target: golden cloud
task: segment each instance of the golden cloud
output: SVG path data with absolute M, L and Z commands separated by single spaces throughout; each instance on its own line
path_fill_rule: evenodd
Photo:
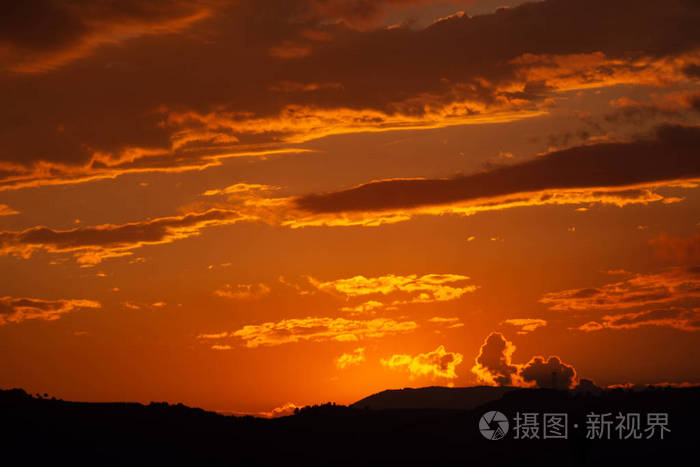
M 393 309 L 396 307 L 387 306 L 383 303 L 379 301 L 374 300 L 370 300 L 355 306 L 345 306 L 341 308 L 341 311 L 345 311 L 354 314 L 374 313 L 376 310 L 384 308 L 385 309 Z
M 460 319 L 456 317 L 444 318 L 446 317 L 433 317 L 429 319 L 428 318 L 428 322 L 439 325 L 444 325 L 449 329 L 453 329 L 463 327 L 464 323 L 460 322 Z
M 686 65 L 693 62 L 697 57 L 696 52 L 669 57 L 660 57 L 646 56 L 624 59 L 607 57 L 603 52 L 559 55 L 541 54 L 524 54 L 510 61 L 519 69 L 516 73 L 518 82 L 536 82 L 561 92 L 605 87 L 626 84 L 632 84 L 665 87 L 690 81 L 683 70 Z
M 453 379 L 457 378 L 456 367 L 463 362 L 463 355 L 459 353 L 447 352 L 444 346 L 442 344 L 433 351 L 413 356 L 405 354 L 395 354 L 387 359 L 380 359 L 382 365 L 393 370 L 409 372 L 411 379 L 418 377 L 440 378 Z
M 355 342 L 370 338 L 379 338 L 389 335 L 414 331 L 418 326 L 414 321 L 397 321 L 390 319 L 379 318 L 371 320 L 349 320 L 342 318 L 316 317 L 285 319 L 275 322 L 268 322 L 257 325 L 246 325 L 239 329 L 230 333 L 200 334 L 198 338 L 207 340 L 226 337 L 242 339 L 247 347 L 254 348 L 261 346 L 273 346 L 304 341 L 318 342 L 332 340 L 340 342 Z
M 352 366 L 358 365 L 366 360 L 365 355 L 365 348 L 358 348 L 350 353 L 344 353 L 336 359 L 336 364 L 337 368 L 341 370 Z
M 389 274 L 384 276 L 372 277 L 367 277 L 360 275 L 349 278 L 322 282 L 310 277 L 309 280 L 313 286 L 319 290 L 344 296 L 348 298 L 354 298 L 369 295 L 395 295 L 397 298 L 390 302 L 388 308 L 384 303 L 374 300 L 365 302 L 356 306 L 347 306 L 342 309 L 351 312 L 372 311 L 384 307 L 388 309 L 404 304 L 415 303 L 427 303 L 449 301 L 459 298 L 465 294 L 476 290 L 477 286 L 464 284 L 470 277 L 457 274 L 428 274 L 420 276 L 415 274 L 405 276 Z
M 211 348 L 213 350 L 219 350 L 223 351 L 227 350 L 231 350 L 233 348 L 229 345 L 225 345 L 215 344 L 216 345 L 212 345 Z
M 379 110 L 364 109 L 360 110 L 341 107 L 329 109 L 297 105 L 290 105 L 284 108 L 275 116 L 256 118 L 234 112 L 215 112 L 204 114 L 193 111 L 183 112 L 163 110 L 167 115 L 167 125 L 173 129 L 173 147 L 181 147 L 193 141 L 200 142 L 206 141 L 215 142 L 219 135 L 279 135 L 277 139 L 285 143 L 296 144 L 329 136 L 363 132 L 380 132 L 400 130 L 430 129 L 475 124 L 502 123 L 544 115 L 547 111 L 521 109 L 507 102 L 503 102 L 500 107 L 492 105 L 488 108 L 483 102 L 464 100 L 426 103 L 420 105 L 424 111 L 419 114 L 403 111 L 386 112 Z
M 265 418 L 275 418 L 293 415 L 297 409 L 301 408 L 294 403 L 290 402 L 266 412 L 259 412 L 254 415 Z
M 270 293 L 271 289 L 266 285 L 262 283 L 256 284 L 239 284 L 232 286 L 227 284 L 222 288 L 214 291 L 214 295 L 225 298 L 238 300 L 258 298 Z

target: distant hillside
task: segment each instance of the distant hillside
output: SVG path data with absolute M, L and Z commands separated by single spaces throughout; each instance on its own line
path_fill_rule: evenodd
M 454 409 L 471 410 L 479 406 L 499 399 L 516 388 L 510 387 L 496 387 L 486 386 L 455 388 L 433 386 L 421 388 L 407 388 L 395 390 L 386 390 L 355 402 L 349 407 L 362 409 L 367 408 L 376 410 L 387 409 Z
M 0 391 L 0 417 L 3 432 L 0 466 L 213 466 L 354 466 L 358 465 L 493 466 L 606 466 L 687 465 L 697 454 L 697 422 L 699 418 L 700 388 L 649 388 L 641 391 L 609 390 L 598 393 L 543 389 L 481 388 L 425 388 L 412 390 L 385 391 L 348 407 L 332 404 L 302 408 L 296 415 L 274 419 L 226 416 L 178 404 L 84 403 L 33 397 L 20 390 Z M 480 431 L 482 416 L 489 411 L 500 411 L 513 423 L 518 412 L 568 414 L 569 439 L 515 439 L 513 425 L 502 439 L 485 438 Z M 644 424 L 648 413 L 667 413 L 669 430 L 664 439 L 616 439 L 614 425 L 611 439 L 587 439 L 588 413 L 616 415 L 620 413 L 640 414 Z M 500 391 L 504 395 L 474 409 L 430 408 L 437 405 L 476 404 L 478 398 L 495 398 Z M 426 403 L 409 408 L 372 409 L 362 403 L 375 401 L 395 405 L 416 403 L 421 397 Z

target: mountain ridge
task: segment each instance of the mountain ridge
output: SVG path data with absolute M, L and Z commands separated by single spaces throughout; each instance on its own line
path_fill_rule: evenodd
M 507 386 L 496 387 L 492 386 L 479 386 L 454 388 L 441 386 L 427 386 L 429 387 L 413 388 L 391 389 L 378 392 L 349 405 L 352 408 L 367 408 L 376 410 L 389 409 L 453 409 L 472 410 L 480 405 L 500 399 L 505 394 L 519 388 Z

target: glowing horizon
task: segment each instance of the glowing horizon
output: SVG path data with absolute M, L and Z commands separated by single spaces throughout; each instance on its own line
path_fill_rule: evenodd
M 692 385 L 700 383 L 697 354 L 700 323 L 700 44 L 694 20 L 700 15 L 698 2 L 678 0 L 672 8 L 652 1 L 380 0 L 365 9 L 353 8 L 354 0 L 189 1 L 147 6 L 133 2 L 120 9 L 108 2 L 88 9 L 54 0 L 7 18 L 14 27 L 0 38 L 0 92 L 3 102 L 0 145 L 0 347 L 5 358 L 0 384 L 78 401 L 165 401 L 227 412 L 277 416 L 306 405 L 331 401 L 348 404 L 385 389 L 437 385 L 457 387 L 480 385 L 547 386 L 553 372 L 560 387 L 574 387 L 584 378 L 604 388 L 651 384 Z M 29 27 L 46 18 L 49 35 Z

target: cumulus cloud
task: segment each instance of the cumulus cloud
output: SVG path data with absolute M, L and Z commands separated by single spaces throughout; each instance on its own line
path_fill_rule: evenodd
M 197 338 L 205 340 L 232 338 L 236 338 L 245 342 L 246 347 L 253 348 L 261 346 L 274 346 L 305 341 L 318 342 L 332 340 L 340 342 L 355 342 L 371 338 L 379 338 L 389 335 L 412 332 L 419 327 L 414 321 L 398 321 L 390 319 L 380 318 L 369 320 L 350 320 L 342 318 L 316 317 L 303 318 L 285 319 L 275 322 L 269 322 L 253 325 L 246 325 L 236 331 L 210 334 L 200 334 Z
M 514 377 L 517 377 L 518 366 L 512 363 L 512 356 L 515 350 L 515 346 L 500 333 L 493 332 L 486 339 L 482 345 L 476 358 L 472 371 L 477 377 L 480 382 L 491 385 L 506 386 L 514 385 Z
M 5 325 L 11 323 L 18 323 L 27 320 L 35 319 L 49 321 L 60 319 L 64 314 L 81 309 L 93 309 L 102 307 L 100 303 L 96 301 L 81 299 L 70 299 L 48 300 L 33 298 L 18 298 L 7 296 L 0 298 L 0 325 Z
M 393 370 L 408 371 L 411 378 L 423 377 L 453 379 L 457 378 L 456 367 L 463 362 L 463 354 L 452 352 L 447 352 L 444 346 L 440 345 L 433 351 L 413 356 L 405 354 L 395 354 L 388 358 L 379 360 L 382 365 Z
M 366 360 L 365 353 L 365 348 L 358 348 L 353 351 L 349 353 L 344 353 L 336 359 L 336 365 L 338 369 L 344 369 L 349 367 L 358 365 Z
M 534 383 L 537 387 L 559 389 L 570 389 L 576 384 L 576 374 L 575 370 L 572 366 L 562 363 L 558 357 L 554 356 L 550 356 L 547 360 L 542 357 L 534 357 L 527 363 L 520 368 L 519 375 L 525 383 Z
M 534 386 L 546 388 L 567 389 L 573 387 L 577 381 L 576 371 L 573 366 L 563 363 L 559 357 L 555 356 L 544 357 L 540 356 L 533 356 L 530 361 L 525 364 L 517 364 L 512 362 L 512 356 L 516 349 L 515 345 L 504 337 L 501 333 L 493 332 L 484 341 L 476 358 L 472 372 L 477 376 L 477 380 L 484 384 L 498 386 L 511 386 L 530 387 Z
M 451 179 L 380 180 L 342 191 L 304 196 L 296 201 L 299 208 L 313 212 L 375 211 L 403 209 L 463 202 L 487 198 L 495 198 L 521 193 L 591 188 L 632 186 L 647 183 L 700 178 L 700 167 L 697 156 L 697 148 L 700 143 L 700 127 L 664 126 L 658 129 L 654 139 L 617 143 L 606 143 L 576 147 L 550 153 L 532 160 L 483 172 Z

